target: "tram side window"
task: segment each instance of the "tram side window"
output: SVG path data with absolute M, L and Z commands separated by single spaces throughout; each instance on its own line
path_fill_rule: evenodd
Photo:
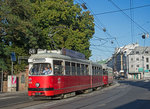
M 71 71 L 70 62 L 65 62 L 65 71 L 66 75 L 71 75 Z
M 92 75 L 94 75 L 94 67 L 92 65 Z
M 100 67 L 98 67 L 98 75 L 100 75 Z
M 56 60 L 53 61 L 54 67 L 54 75 L 62 75 L 63 74 L 63 70 L 62 61 Z
M 106 69 L 103 69 L 103 75 L 106 75 L 104 76 L 108 75 L 108 73 Z
M 97 67 L 97 75 L 99 75 L 99 67 Z
M 100 66 L 100 74 L 102 77 L 102 68 Z
M 103 75 L 105 75 L 105 69 L 103 69 Z
M 85 74 L 88 75 L 89 75 L 89 72 L 88 65 L 85 65 Z
M 100 66 L 99 71 L 99 75 L 102 76 L 102 68 Z
M 96 67 L 94 67 L 94 75 L 96 75 Z
M 95 75 L 95 67 L 93 65 L 92 70 L 93 75 Z
M 72 75 L 76 75 L 76 64 L 75 63 L 71 63 L 72 73 Z
M 98 75 L 98 67 L 96 67 L 96 75 Z
M 81 64 L 81 75 L 84 75 L 84 64 Z
M 77 75 L 80 75 L 80 64 L 77 64 Z

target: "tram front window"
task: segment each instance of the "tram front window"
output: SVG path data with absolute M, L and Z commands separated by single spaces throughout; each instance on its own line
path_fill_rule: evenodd
M 52 73 L 52 71 L 51 64 L 47 63 L 35 63 L 37 64 L 33 64 L 33 65 L 29 72 L 30 75 L 51 75 Z

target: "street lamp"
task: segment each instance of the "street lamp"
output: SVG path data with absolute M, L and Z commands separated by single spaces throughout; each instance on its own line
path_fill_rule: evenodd
M 149 34 L 147 33 L 145 36 L 145 32 L 142 36 L 142 39 L 144 39 L 144 48 L 143 46 L 144 49 L 142 55 L 142 61 L 143 73 L 143 79 L 144 77 L 144 53 L 147 48 L 145 48 L 145 39 L 146 37 L 149 38 Z

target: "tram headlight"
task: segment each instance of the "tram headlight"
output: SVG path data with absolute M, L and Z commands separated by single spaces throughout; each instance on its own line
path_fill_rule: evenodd
M 38 88 L 40 85 L 41 84 L 37 83 L 34 85 Z

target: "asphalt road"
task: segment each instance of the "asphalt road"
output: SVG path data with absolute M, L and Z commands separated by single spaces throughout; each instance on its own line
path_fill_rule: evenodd
M 119 83 L 120 85 L 114 87 L 110 87 L 102 90 L 100 91 L 95 91 L 97 92 L 87 94 L 79 95 L 75 97 L 67 99 L 55 101 L 34 106 L 26 108 L 25 109 L 47 109 L 150 109 L 150 81 L 146 81 L 119 81 Z
M 150 109 L 150 81 L 148 80 L 144 81 L 117 81 L 120 83 L 115 85 L 101 90 L 86 94 L 81 94 L 74 97 L 60 100 L 45 100 L 33 101 L 25 94 L 16 94 L 18 95 L 0 97 L 0 107 L 4 109 L 16 108 L 31 109 Z M 5 106 L 8 105 L 7 107 Z

